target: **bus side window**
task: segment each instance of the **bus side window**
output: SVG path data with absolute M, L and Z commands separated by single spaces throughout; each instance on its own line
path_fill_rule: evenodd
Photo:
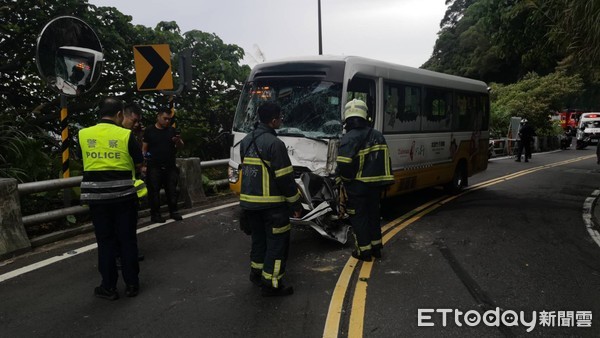
M 397 133 L 416 132 L 420 131 L 420 125 L 418 119 L 420 111 L 420 88 L 418 87 L 384 82 L 384 106 L 385 106 L 383 118 L 384 118 L 383 133 Z
M 423 116 L 424 118 L 421 125 L 423 131 L 449 131 L 451 128 L 452 106 L 452 91 L 450 90 L 431 88 L 426 87 L 425 90 L 424 97 Z
M 370 118 L 370 124 L 373 125 L 374 123 L 376 113 L 375 100 L 375 81 L 370 79 L 362 78 L 358 77 L 354 77 L 349 83 L 347 91 L 347 97 L 348 101 L 354 99 L 358 99 L 362 100 L 367 104 L 368 110 L 368 115 Z

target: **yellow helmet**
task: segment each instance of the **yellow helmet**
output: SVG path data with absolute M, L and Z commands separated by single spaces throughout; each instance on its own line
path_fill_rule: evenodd
M 357 99 L 352 99 L 354 100 L 348 102 L 345 106 L 344 115 L 344 120 L 345 120 L 351 117 L 360 117 L 366 120 L 367 120 L 367 113 L 368 109 L 367 106 L 364 101 Z

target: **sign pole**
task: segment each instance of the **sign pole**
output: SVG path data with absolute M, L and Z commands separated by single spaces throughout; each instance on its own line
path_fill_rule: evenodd
M 69 163 L 69 144 L 68 117 L 67 100 L 65 95 L 61 94 L 60 96 L 61 104 L 60 121 L 61 131 L 61 136 L 62 144 L 61 142 L 62 164 L 62 178 L 70 178 Z
M 169 100 L 168 98 L 170 112 L 171 114 L 170 118 L 174 119 L 175 115 L 174 100 L 174 95 L 169 95 Z M 175 128 L 176 128 L 176 122 L 172 120 L 172 127 Z
M 61 107 L 60 115 L 61 137 L 62 169 L 62 178 L 70 178 L 69 161 L 69 150 L 70 142 L 69 138 L 68 121 L 67 97 L 63 94 L 60 95 Z M 70 206 L 71 202 L 71 190 L 67 188 L 63 190 L 63 202 L 65 207 Z
M 319 55 L 322 55 L 323 53 L 322 42 L 322 36 L 321 17 L 321 0 L 318 0 L 318 31 Z

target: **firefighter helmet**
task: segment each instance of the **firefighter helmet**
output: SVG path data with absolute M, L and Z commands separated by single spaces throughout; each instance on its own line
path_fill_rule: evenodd
M 368 109 L 367 106 L 364 101 L 357 99 L 353 99 L 353 100 L 349 102 L 345 105 L 344 116 L 344 120 L 345 120 L 351 117 L 360 117 L 366 120 L 367 120 L 367 113 Z

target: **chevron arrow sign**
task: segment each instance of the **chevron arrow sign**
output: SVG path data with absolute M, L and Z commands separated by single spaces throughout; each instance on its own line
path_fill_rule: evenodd
M 173 89 L 173 81 L 171 69 L 170 52 L 169 44 L 161 44 L 159 45 L 142 45 L 134 46 L 134 60 L 136 73 L 137 91 L 168 90 Z

